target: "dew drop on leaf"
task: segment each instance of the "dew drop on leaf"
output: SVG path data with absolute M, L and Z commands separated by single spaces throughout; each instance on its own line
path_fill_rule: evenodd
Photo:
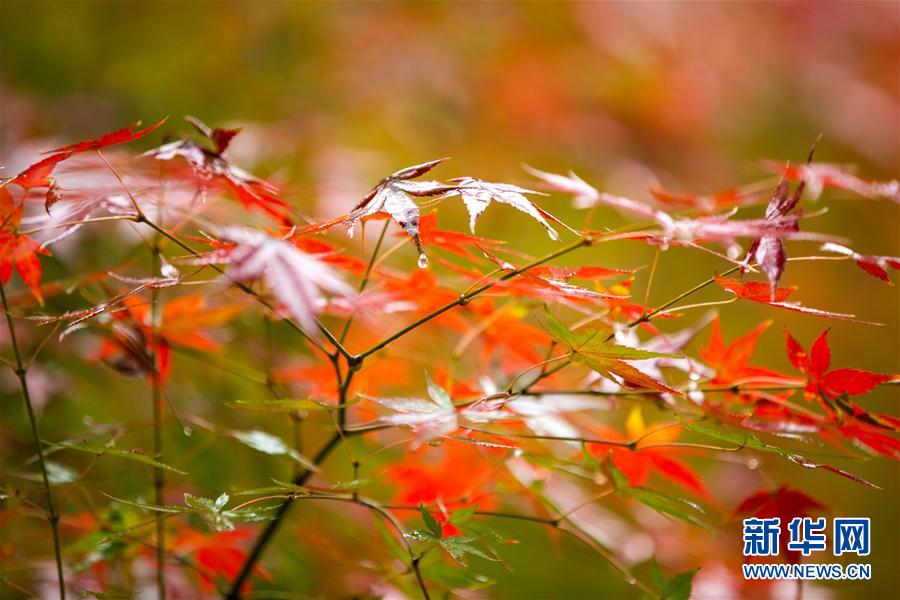
M 424 269 L 428 267 L 429 265 L 429 261 L 427 257 L 423 252 L 421 255 L 420 253 L 418 259 L 417 263 L 419 268 Z

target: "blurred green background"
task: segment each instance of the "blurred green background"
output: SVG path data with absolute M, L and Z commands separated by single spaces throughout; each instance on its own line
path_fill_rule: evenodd
M 646 199 L 645 187 L 656 180 L 676 192 L 707 193 L 767 177 L 761 159 L 801 161 L 818 133 L 823 133 L 816 160 L 855 164 L 866 178 L 887 179 L 900 176 L 900 2 L 580 3 L 10 2 L 0 2 L 0 164 L 33 160 L 33 140 L 73 140 L 141 119 L 148 123 L 170 114 L 170 127 L 184 129 L 179 117 L 191 113 L 214 125 L 246 125 L 233 150 L 260 174 L 285 183 L 285 196 L 311 214 L 331 216 L 345 210 L 380 177 L 404 165 L 452 155 L 441 176 L 469 174 L 487 179 L 533 185 L 519 167 L 524 163 L 558 173 L 570 168 L 604 191 Z M 888 287 L 844 261 L 792 264 L 783 282 L 800 287 L 797 298 L 807 304 L 886 323 L 882 328 L 818 319 L 740 302 L 721 309 L 727 340 L 769 318 L 776 320 L 759 345 L 755 361 L 788 371 L 781 332 L 785 326 L 805 344 L 829 325 L 835 365 L 900 373 L 900 297 L 896 286 Z M 766 466 L 773 483 L 788 482 L 837 508 L 837 516 L 873 517 L 873 581 L 822 586 L 845 598 L 894 598 L 900 586 L 897 464 L 882 460 L 842 464 L 885 488 L 878 492 L 832 476 L 774 462 Z M 542 570 L 550 541 L 540 531 L 511 528 L 523 543 L 507 548 L 512 574 L 492 565 L 477 565 L 500 582 L 487 593 L 501 597 L 617 596 L 631 593 L 604 564 L 575 545 L 562 544 L 566 560 L 551 575 Z M 844 235 L 862 253 L 900 255 L 898 205 L 830 190 L 819 203 L 829 211 L 811 222 L 816 230 Z M 48 439 L 85 414 L 111 420 L 129 418 L 128 393 L 141 385 L 124 383 L 117 390 L 92 385 L 90 371 L 80 374 L 60 357 L 60 368 L 80 381 L 79 408 L 58 411 L 45 427 Z M 674 249 L 663 254 L 650 302 L 660 302 L 700 281 L 721 263 L 693 251 Z M 499 210 L 485 214 L 478 231 L 536 254 L 552 247 L 540 230 Z M 650 265 L 652 249 L 626 244 L 601 247 L 591 257 L 599 265 L 634 267 Z M 325 575 L 308 568 L 313 550 L 292 545 L 287 567 L 308 593 L 325 584 Z M 862 400 L 871 411 L 900 413 L 896 386 Z M 553 196 L 541 205 L 576 226 L 581 217 L 564 198 Z M 442 227 L 463 229 L 464 215 L 451 209 L 441 213 Z M 595 222 L 611 228 L 624 222 L 615 212 L 601 210 Z M 720 500 L 729 507 L 749 491 L 723 488 Z M 294 515 L 298 523 L 316 512 L 304 506 Z M 721 291 L 711 290 L 695 300 L 721 299 Z M 215 488 L 216 466 L 207 464 L 210 487 Z M 814 252 L 815 245 L 794 244 L 795 251 Z M 733 521 L 722 536 L 738 535 Z

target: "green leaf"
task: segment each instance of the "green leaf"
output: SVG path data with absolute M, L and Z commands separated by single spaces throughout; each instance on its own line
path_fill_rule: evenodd
M 573 332 L 565 327 L 545 309 L 551 335 L 571 349 L 574 355 L 574 360 L 581 362 L 605 378 L 615 381 L 614 375 L 633 385 L 678 394 L 679 392 L 663 384 L 623 361 L 666 357 L 673 358 L 678 355 L 660 353 L 619 345 L 606 340 L 613 334 L 609 327 L 596 325 Z
M 230 432 L 235 439 L 256 450 L 270 455 L 283 456 L 287 456 L 305 468 L 312 471 L 318 471 L 318 467 L 314 463 L 291 448 L 280 438 L 269 433 L 258 430 L 252 430 L 244 431 L 236 430 Z
M 456 560 L 463 565 L 467 564 L 462 559 L 469 554 L 491 561 L 497 561 L 498 559 L 487 554 L 479 548 L 472 544 L 475 538 L 456 536 L 440 539 L 440 545 Z
M 463 507 L 451 513 L 449 521 L 455 525 L 461 525 L 473 517 L 477 510 L 477 503 L 472 505 Z
M 361 478 L 335 484 L 329 487 L 328 489 L 334 491 L 353 490 L 357 490 L 362 487 L 375 483 L 375 480 L 367 478 Z
M 783 452 L 781 449 L 763 442 L 749 432 L 743 431 L 724 431 L 694 422 L 684 424 L 683 429 L 685 431 L 702 435 L 714 439 L 731 443 L 742 447 L 779 454 Z
M 216 512 L 220 510 L 212 500 L 207 498 L 194 496 L 185 492 L 184 497 L 185 505 L 198 511 L 204 511 Z
M 628 488 L 630 485 L 628 478 L 615 466 L 612 460 L 605 461 L 605 466 L 611 478 L 613 483 L 617 490 Z
M 693 577 L 699 572 L 699 568 L 677 574 L 670 578 L 665 577 L 654 560 L 651 564 L 651 574 L 660 592 L 660 598 L 664 600 L 689 600 L 691 594 Z
M 440 542 L 439 538 L 436 538 L 434 534 L 429 531 L 416 530 L 412 530 L 405 534 L 406 538 L 419 542 Z
M 574 348 L 577 343 L 573 334 L 569 329 L 553 316 L 546 305 L 544 305 L 544 314 L 548 324 L 550 335 L 570 348 Z
M 149 466 L 159 468 L 182 475 L 187 475 L 188 473 L 162 463 L 139 451 L 135 450 L 127 450 L 105 445 L 103 446 L 87 443 L 73 444 L 75 443 L 50 444 L 50 446 L 56 449 L 69 449 L 94 454 L 98 456 L 104 455 L 108 455 L 139 462 Z
M 325 403 L 309 398 L 286 398 L 282 399 L 262 399 L 240 400 L 227 404 L 232 408 L 254 412 L 271 413 L 281 413 L 304 412 L 322 411 L 335 410 L 335 408 Z
M 312 493 L 311 489 L 291 483 L 278 481 L 273 479 L 275 485 L 237 492 L 234 495 L 241 496 L 262 495 L 277 494 L 281 493 L 299 495 L 308 495 Z
M 732 443 L 740 447 L 776 454 L 786 460 L 804 467 L 815 469 L 819 468 L 875 489 L 881 489 L 879 486 L 859 476 L 828 464 L 819 463 L 799 454 L 765 443 L 751 433 L 744 431 L 724 431 L 696 423 L 686 423 L 683 428 L 686 431 L 699 434 L 717 440 Z
M 440 538 L 442 533 L 442 527 L 424 505 L 420 503 L 419 508 L 420 513 L 427 528 L 435 537 Z
M 672 497 L 643 487 L 627 487 L 620 490 L 623 495 L 633 498 L 662 514 L 671 516 L 680 519 L 704 529 L 710 530 L 709 526 L 699 519 L 693 512 L 704 512 L 698 505 L 683 499 Z
M 151 511 L 173 514 L 187 513 L 192 511 L 188 508 L 177 506 L 161 506 L 131 501 L 106 494 L 102 492 L 100 493 L 117 502 L 127 505 Z

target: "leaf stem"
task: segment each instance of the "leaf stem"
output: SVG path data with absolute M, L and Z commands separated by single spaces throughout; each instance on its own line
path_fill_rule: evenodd
M 58 580 L 59 594 L 61 600 L 65 600 L 66 593 L 58 523 L 60 518 L 56 508 L 51 488 L 44 456 L 43 448 L 32 403 L 26 378 L 27 370 L 23 364 L 12 317 L 8 309 L 7 300 L 3 283 L 0 280 L 0 296 L 8 327 L 15 360 L 15 372 L 20 384 L 21 393 L 26 407 L 33 440 L 37 450 L 38 461 L 48 505 L 48 518 L 51 527 L 55 560 Z

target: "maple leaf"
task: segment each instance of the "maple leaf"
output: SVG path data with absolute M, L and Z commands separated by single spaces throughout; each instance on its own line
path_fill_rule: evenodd
M 879 385 L 889 382 L 900 381 L 900 375 L 886 375 L 855 369 L 844 368 L 829 370 L 831 362 L 831 354 L 828 338 L 828 330 L 824 330 L 816 339 L 808 352 L 785 330 L 787 355 L 792 365 L 808 378 L 805 388 L 808 397 L 820 397 L 828 401 L 842 395 L 862 395 L 870 392 Z
M 339 249 L 334 245 L 319 239 L 308 237 L 296 237 L 293 241 L 296 246 L 302 251 L 308 254 L 316 255 L 324 262 L 334 266 L 344 271 L 361 276 L 365 273 L 367 264 L 365 262 L 357 258 L 347 255 L 343 250 Z
M 521 320 L 527 315 L 527 311 L 508 306 L 497 309 L 493 302 L 486 300 L 471 308 L 477 313 L 484 316 L 483 324 L 478 329 L 482 329 L 483 355 L 485 361 L 491 360 L 495 350 L 501 348 L 506 351 L 497 353 L 504 362 L 513 362 L 515 355 L 532 364 L 541 360 L 541 353 L 550 340 L 544 331 Z
M 422 269 L 428 266 L 428 259 L 424 252 L 419 232 L 419 207 L 409 196 L 423 197 L 436 196 L 452 190 L 454 186 L 435 181 L 413 181 L 447 160 L 443 158 L 401 169 L 382 179 L 354 208 L 350 213 L 329 222 L 313 226 L 309 231 L 314 232 L 327 228 L 339 222 L 347 227 L 348 234 L 352 236 L 356 224 L 361 221 L 379 215 L 385 215 L 392 219 L 409 235 L 416 247 L 419 257 L 419 265 Z
M 31 165 L 14 177 L 2 181 L 0 185 L 15 184 L 20 186 L 27 191 L 33 188 L 48 188 L 45 197 L 45 209 L 49 212 L 50 207 L 61 199 L 61 191 L 59 185 L 51 175 L 59 163 L 73 156 L 92 150 L 98 151 L 105 147 L 128 142 L 141 138 L 155 130 L 166 122 L 166 117 L 152 126 L 137 131 L 140 121 L 124 128 L 101 136 L 92 140 L 82 141 L 41 153 L 51 155 Z
M 491 249 L 495 250 L 501 248 L 505 242 L 437 228 L 437 212 L 431 212 L 420 217 L 419 224 L 419 235 L 423 246 L 431 245 L 469 259 L 476 259 L 475 255 L 470 251 L 471 247 L 482 249 Z
M 889 284 L 892 283 L 889 276 L 888 268 L 900 269 L 900 257 L 883 256 L 875 255 L 863 255 L 858 253 L 847 247 L 834 243 L 826 243 L 820 249 L 850 257 L 857 265 L 861 269 L 870 275 L 883 281 Z
M 754 382 L 782 382 L 790 380 L 787 376 L 767 368 L 748 364 L 761 335 L 772 324 L 771 320 L 765 321 L 748 333 L 736 339 L 726 347 L 722 336 L 719 317 L 715 316 L 709 339 L 706 346 L 700 350 L 700 356 L 706 364 L 716 371 L 710 382 L 718 386 L 734 386 Z
M 141 124 L 139 121 L 123 128 L 100 136 L 91 140 L 85 140 L 44 152 L 44 154 L 52 154 L 54 155 L 64 153 L 77 154 L 93 150 L 99 150 L 111 146 L 136 140 L 150 133 L 155 130 L 166 122 L 167 118 L 164 118 L 155 124 L 143 129 L 137 129 Z
M 315 316 L 326 302 L 322 291 L 339 296 L 350 296 L 354 293 L 351 287 L 329 266 L 314 255 L 306 254 L 289 241 L 272 237 L 261 232 L 230 228 L 223 232 L 222 239 L 235 245 L 226 254 L 215 259 L 219 262 L 227 263 L 226 276 L 236 282 L 243 283 L 263 279 L 277 300 L 307 333 L 314 334 L 318 331 Z
M 43 297 L 40 286 L 42 269 L 38 254 L 48 255 L 49 252 L 45 250 L 33 239 L 17 232 L 23 213 L 22 202 L 16 203 L 7 187 L 0 187 L 0 246 L 0 280 L 4 284 L 9 282 L 14 269 L 37 300 L 43 305 Z
M 836 426 L 837 431 L 843 436 L 849 439 L 870 452 L 875 452 L 896 460 L 900 460 L 900 440 L 887 434 L 883 430 L 861 422 L 856 419 L 850 419 Z
M 779 237 L 771 235 L 765 235 L 753 240 L 744 259 L 748 264 L 752 261 L 756 262 L 767 276 L 772 289 L 770 299 L 774 300 L 775 290 L 785 268 L 787 256 L 783 241 Z M 799 229 L 799 218 L 797 214 L 792 214 L 797 207 L 804 188 L 803 181 L 791 194 L 789 182 L 783 178 L 776 187 L 772 197 L 767 206 L 765 213 L 766 220 L 775 221 L 782 221 L 787 228 L 795 231 Z M 809 154 L 807 162 L 811 161 L 814 149 Z
M 183 158 L 204 181 L 216 181 L 232 192 L 246 210 L 256 208 L 288 226 L 290 222 L 288 204 L 276 197 L 277 190 L 274 186 L 233 164 L 224 154 L 233 138 L 239 133 L 240 129 L 210 128 L 198 119 L 188 116 L 186 118 L 213 148 L 205 147 L 193 140 L 187 138 L 166 144 L 142 154 L 145 156 L 167 161 L 179 157 Z
M 642 218 L 654 220 L 661 228 L 661 235 L 641 235 L 638 239 L 645 239 L 667 246 L 672 243 L 706 249 L 698 245 L 696 241 L 716 241 L 730 247 L 735 245 L 737 237 L 769 237 L 777 240 L 792 239 L 827 241 L 835 238 L 821 234 L 798 231 L 797 223 L 800 216 L 786 214 L 774 215 L 765 219 L 733 219 L 736 209 L 726 213 L 695 218 L 675 218 L 666 212 L 639 201 L 598 191 L 573 174 L 568 177 L 531 169 L 532 173 L 544 180 L 550 188 L 575 195 L 577 208 L 602 204 L 631 213 Z
M 382 418 L 381 422 L 390 425 L 406 425 L 411 427 L 416 437 L 416 447 L 428 441 L 448 435 L 458 428 L 458 422 L 457 413 L 450 395 L 442 388 L 436 384 L 427 373 L 425 375 L 428 399 L 410 398 L 392 398 L 386 399 L 372 398 L 378 403 L 394 411 L 394 414 Z
M 4 181 L 4 184 L 8 183 L 18 185 L 26 189 L 45 187 L 51 187 L 53 180 L 50 175 L 58 164 L 72 155 L 72 152 L 61 152 L 47 157 L 31 165 L 14 177 Z
M 750 514 L 757 518 L 763 519 L 772 518 L 780 518 L 781 535 L 779 536 L 781 549 L 788 556 L 791 563 L 796 563 L 799 559 L 799 551 L 789 551 L 786 546 L 790 540 L 788 529 L 788 525 L 792 519 L 797 518 L 809 517 L 811 512 L 817 512 L 827 510 L 825 506 L 803 492 L 791 489 L 786 486 L 782 486 L 773 491 L 762 490 L 753 494 L 742 501 L 735 510 L 735 514 Z
M 766 282 L 743 282 L 723 276 L 714 275 L 715 282 L 722 287 L 740 298 L 788 310 L 823 317 L 869 324 L 875 324 L 870 322 L 857 319 L 855 315 L 833 312 L 804 306 L 797 302 L 787 302 L 788 298 L 799 288 L 795 286 L 785 287 L 778 287 L 773 290 L 770 284 Z
M 239 305 L 208 306 L 205 296 L 192 294 L 173 299 L 162 306 L 157 330 L 153 332 L 150 303 L 132 294 L 121 299 L 123 308 L 111 313 L 113 321 L 109 329 L 109 335 L 93 358 L 105 361 L 115 369 L 129 376 L 143 377 L 156 372 L 161 382 L 165 383 L 169 376 L 171 350 L 173 346 L 189 348 L 203 352 L 217 352 L 221 346 L 205 330 L 223 325 L 229 321 L 243 308 Z
M 732 189 L 722 191 L 712 195 L 674 194 L 657 185 L 649 187 L 648 191 L 660 204 L 688 208 L 696 208 L 708 212 L 712 212 L 719 209 L 733 206 L 738 204 L 744 199 L 744 195 L 740 190 Z
M 237 529 L 233 531 L 207 532 L 199 531 L 180 524 L 171 541 L 173 551 L 186 556 L 192 556 L 199 568 L 197 572 L 201 589 L 206 594 L 213 594 L 217 590 L 216 586 L 217 580 L 231 581 L 239 572 L 249 553 L 240 544 L 252 538 L 252 531 L 244 529 Z M 271 575 L 259 565 L 254 565 L 255 575 L 268 579 Z M 240 591 L 247 593 L 253 588 L 249 579 Z
M 699 475 L 688 466 L 676 458 L 677 452 L 670 448 L 654 448 L 649 446 L 660 444 L 669 444 L 677 440 L 681 433 L 680 427 L 660 426 L 648 430 L 643 418 L 641 408 L 636 406 L 629 413 L 625 425 L 628 440 L 615 432 L 604 428 L 600 432 L 604 438 L 626 441 L 640 440 L 633 449 L 615 445 L 595 443 L 589 444 L 589 451 L 594 456 L 610 456 L 614 464 L 626 477 L 631 486 L 642 486 L 647 482 L 651 474 L 656 474 L 671 482 L 704 498 L 709 498 L 709 492 Z
M 848 190 L 867 198 L 876 198 L 881 197 L 900 202 L 900 181 L 895 180 L 880 182 L 866 180 L 848 172 L 843 166 L 826 163 L 811 163 L 793 166 L 789 164 L 771 162 L 767 165 L 774 171 L 781 173 L 785 179 L 804 182 L 809 190 L 810 196 L 814 199 L 818 198 L 826 187 Z
M 456 185 L 444 194 L 442 198 L 457 196 L 461 198 L 470 216 L 470 229 L 474 235 L 476 220 L 493 201 L 509 205 L 526 214 L 540 223 L 547 231 L 550 238 L 556 241 L 560 239 L 558 234 L 548 221 L 552 221 L 572 230 L 561 221 L 535 205 L 524 194 L 539 194 L 541 193 L 505 183 L 492 183 L 469 177 L 463 177 L 449 180 Z
M 571 268 L 543 265 L 519 273 L 518 277 L 494 282 L 494 292 L 504 292 L 519 296 L 538 298 L 546 302 L 568 300 L 587 302 L 595 302 L 603 300 L 624 300 L 628 296 L 592 290 L 569 283 L 567 279 L 578 278 L 597 280 L 604 277 L 635 273 L 634 269 L 612 269 L 601 267 L 589 267 Z M 486 249 L 482 248 L 483 254 L 498 265 L 500 269 L 507 271 L 518 271 L 516 266 L 494 255 Z M 463 273 L 478 281 L 485 277 L 475 270 Z
M 432 504 L 437 503 L 450 509 L 477 504 L 484 509 L 493 505 L 492 497 L 485 489 L 503 475 L 506 471 L 491 464 L 485 455 L 486 450 L 470 444 L 448 439 L 439 449 L 425 446 L 416 451 L 407 453 L 404 459 L 386 469 L 385 473 L 396 488 L 395 501 L 405 504 Z
M 626 362 L 632 360 L 642 360 L 656 358 L 672 358 L 677 355 L 660 353 L 619 345 L 606 340 L 611 339 L 612 329 L 602 326 L 586 327 L 572 332 L 545 310 L 545 314 L 551 335 L 571 350 L 574 360 L 581 362 L 605 378 L 617 383 L 621 380 L 625 384 L 640 388 L 649 388 L 678 395 L 682 393 L 649 376 Z
M 37 254 L 49 255 L 48 251 L 41 248 L 39 244 L 29 237 L 21 235 L 15 236 L 7 236 L 0 233 L 0 279 L 5 284 L 9 281 L 14 267 L 21 279 L 39 302 L 43 305 L 43 297 L 40 285 L 42 270 L 41 264 Z
M 549 189 L 572 195 L 575 207 L 580 209 L 589 208 L 597 203 L 600 198 L 599 191 L 570 170 L 567 175 L 556 174 L 542 171 L 524 164 L 524 170 L 543 181 Z

